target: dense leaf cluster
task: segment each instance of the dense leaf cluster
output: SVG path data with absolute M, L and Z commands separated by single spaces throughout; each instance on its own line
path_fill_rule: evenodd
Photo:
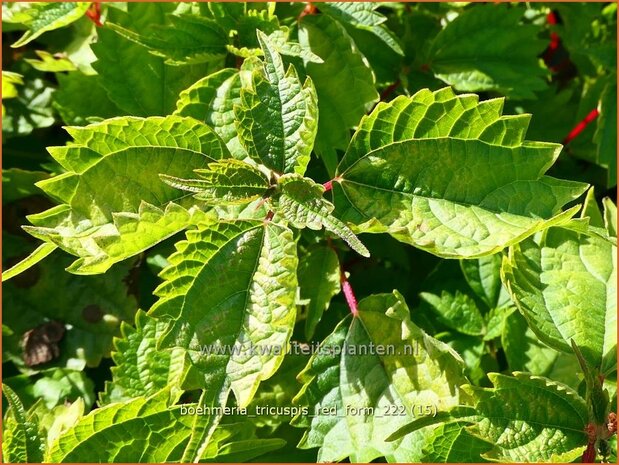
M 455 3 L 146 3 L 3 3 L 3 131 L 3 457 L 6 462 L 239 462 L 251 461 L 554 462 L 616 460 L 617 291 L 616 132 L 616 4 L 587 3 L 479 4 Z

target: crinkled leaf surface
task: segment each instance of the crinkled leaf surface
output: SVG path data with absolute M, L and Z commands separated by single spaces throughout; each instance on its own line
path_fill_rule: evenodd
M 382 24 L 388 19 L 377 10 L 381 3 L 373 2 L 326 2 L 320 5 L 320 10 L 338 20 L 345 27 L 350 31 L 351 26 L 355 28 L 369 32 L 373 41 L 379 42 L 381 48 L 386 45 L 399 55 L 404 55 L 402 48 L 394 34 L 386 27 Z
M 170 394 L 167 389 L 147 398 L 143 397 L 102 407 L 81 418 L 74 426 L 59 436 L 49 447 L 46 453 L 46 461 L 58 463 L 63 462 L 91 462 L 94 457 L 101 462 L 167 462 L 180 460 L 181 446 L 186 443 L 191 432 L 191 416 L 181 415 L 180 406 L 168 406 Z
M 71 271 L 80 274 L 90 274 L 104 272 L 114 263 L 136 254 L 183 229 L 204 216 L 202 211 L 194 207 L 195 200 L 179 195 L 178 190 L 168 186 L 159 179 L 160 173 L 186 178 L 197 168 L 205 168 L 207 163 L 230 155 L 224 143 L 210 128 L 191 118 L 170 116 L 145 118 L 126 117 L 113 119 L 81 128 L 75 127 L 67 128 L 75 141 L 64 147 L 50 148 L 50 153 L 68 172 L 37 184 L 49 195 L 63 204 L 28 218 L 35 226 L 25 228 L 35 237 L 54 243 L 79 258 L 71 267 Z
M 339 236 L 352 248 L 362 256 L 369 257 L 369 252 L 348 226 L 332 215 L 334 207 L 331 203 L 322 197 L 324 187 L 307 178 L 294 174 L 281 176 L 278 185 L 280 191 L 276 201 L 276 211 L 280 214 L 295 227 L 319 230 L 323 228 Z
M 100 403 L 104 405 L 114 402 L 126 401 L 133 398 L 152 395 L 168 386 L 178 387 L 184 373 L 184 358 L 181 350 L 163 351 L 157 350 L 157 342 L 167 328 L 166 322 L 149 317 L 143 311 L 138 311 L 135 320 L 135 327 L 123 322 L 121 326 L 122 337 L 114 340 L 115 349 L 112 354 L 115 365 L 112 369 L 112 382 L 106 382 L 105 390 L 100 396 Z
M 458 387 L 462 381 L 460 359 L 448 346 L 427 335 L 410 321 L 408 309 L 401 295 L 395 290 L 394 293 L 372 296 L 359 301 L 358 316 L 345 318 L 323 342 L 319 351 L 313 355 L 305 369 L 299 376 L 304 385 L 296 400 L 302 404 L 309 406 L 311 415 L 295 417 L 296 425 L 309 428 L 298 447 L 304 448 L 319 447 L 318 461 L 339 461 L 349 457 L 352 462 L 367 462 L 384 455 L 388 461 L 407 462 L 421 461 L 422 455 L 421 447 L 429 430 L 420 430 L 404 441 L 386 442 L 387 436 L 419 414 L 419 406 L 440 411 L 458 405 Z M 393 346 L 394 354 L 388 355 L 366 352 L 371 345 Z M 337 415 L 326 413 L 318 408 L 337 409 Z M 347 406 L 359 409 L 354 414 L 346 413 Z M 398 411 L 398 415 L 389 415 L 390 411 Z M 376 409 L 372 413 L 362 408 Z
M 170 326 L 160 343 L 161 348 L 180 347 L 188 352 L 191 362 L 205 375 L 205 386 L 222 377 L 229 378 L 239 405 L 246 405 L 254 394 L 260 381 L 269 377 L 280 364 L 290 336 L 296 311 L 294 305 L 296 289 L 296 249 L 290 230 L 280 225 L 254 221 L 233 221 L 201 226 L 196 230 L 187 231 L 187 240 L 177 243 L 177 252 L 169 258 L 171 265 L 162 272 L 161 276 L 165 281 L 155 292 L 160 298 L 151 311 L 154 317 L 169 320 Z M 249 342 L 267 347 L 280 345 L 281 355 L 270 353 L 256 355 L 247 350 Z M 226 352 L 236 345 L 237 349 L 246 345 L 240 354 L 209 354 L 200 349 L 207 346 L 215 352 L 217 347 Z
M 200 179 L 183 179 L 161 174 L 161 179 L 172 187 L 193 193 L 193 197 L 208 204 L 219 205 L 230 205 L 248 203 L 259 198 L 265 194 L 270 186 L 269 179 L 257 168 L 244 162 L 234 159 L 226 159 L 215 162 L 209 163 L 208 168 L 194 170 Z
M 109 22 L 105 25 L 125 38 L 146 47 L 155 55 L 166 58 L 166 64 L 181 65 L 208 62 L 223 59 L 226 53 L 226 47 L 228 40 L 226 33 L 221 26 L 211 19 L 189 14 L 169 15 L 170 25 L 155 25 L 150 33 L 142 34 Z
M 495 253 L 552 224 L 563 221 L 575 214 L 575 209 L 560 213 L 561 207 L 584 191 L 584 184 L 543 176 L 558 155 L 560 146 L 556 144 L 523 141 L 529 115 L 501 116 L 502 99 L 494 99 L 479 103 L 476 95 L 456 96 L 449 87 L 433 92 L 424 89 L 411 97 L 399 97 L 388 103 L 380 103 L 373 112 L 362 120 L 339 167 L 334 189 L 336 212 L 341 219 L 359 225 L 357 231 L 388 232 L 396 238 L 439 256 L 469 258 Z
M 518 307 L 540 340 L 556 349 L 571 353 L 571 339 L 579 346 L 587 362 L 605 373 L 616 369 L 617 360 L 616 355 L 617 334 L 615 329 L 617 312 L 616 302 L 617 264 L 617 247 L 604 238 L 559 227 L 553 227 L 534 238 L 530 238 L 510 248 L 509 256 L 504 259 L 502 271 L 505 283 Z
M 422 417 L 404 426 L 389 438 L 390 442 L 400 438 L 413 439 L 411 435 L 430 425 L 439 424 L 445 427 L 451 425 L 466 425 L 466 433 L 474 437 L 468 443 L 479 448 L 478 440 L 485 441 L 488 445 L 481 458 L 492 461 L 506 463 L 531 461 L 546 462 L 571 462 L 581 455 L 588 440 L 583 430 L 588 421 L 586 402 L 576 391 L 565 385 L 546 378 L 516 371 L 512 377 L 496 373 L 487 374 L 494 387 L 486 388 L 469 385 L 463 386 L 461 397 L 466 403 L 449 411 L 439 412 L 435 417 Z M 433 447 L 428 451 L 433 454 Z
M 473 400 L 474 406 L 478 414 L 474 419 L 475 425 L 468 428 L 470 433 L 495 445 L 482 457 L 499 462 L 548 461 L 571 462 L 580 455 L 587 440 L 583 431 L 587 421 L 587 409 L 584 400 L 571 388 L 544 378 L 516 372 L 513 377 L 497 374 L 489 374 L 494 388 L 478 388 L 469 386 L 466 390 Z
M 44 439 L 40 436 L 35 418 L 29 418 L 19 398 L 11 388 L 4 384 L 2 384 L 2 391 L 8 402 L 9 407 L 5 414 L 3 428 L 3 441 L 2 445 L 3 459 L 4 463 L 34 463 L 42 461 L 44 448 Z
M 20 10 L 7 19 L 12 23 L 18 23 L 26 26 L 27 30 L 24 34 L 18 41 L 11 45 L 12 48 L 22 47 L 46 32 L 66 26 L 82 17 L 90 6 L 90 2 L 33 2 L 29 4 L 29 8 Z
M 432 433 L 426 441 L 423 452 L 425 462 L 434 463 L 471 463 L 480 462 L 480 457 L 484 455 L 491 448 L 491 444 L 483 440 L 468 433 L 465 427 L 466 423 L 462 424 L 458 423 L 449 423 L 439 425 Z
M 155 317 L 169 321 L 169 329 L 160 341 L 160 348 L 181 348 L 186 352 L 192 366 L 203 375 L 204 392 L 200 401 L 200 406 L 224 406 L 230 389 L 234 392 L 238 405 L 245 406 L 250 402 L 261 381 L 273 375 L 281 363 L 294 325 L 296 312 L 295 301 L 297 286 L 296 270 L 297 264 L 296 248 L 291 231 L 285 227 L 262 221 L 232 221 L 200 226 L 197 230 L 187 231 L 187 240 L 176 244 L 177 252 L 169 258 L 170 266 L 160 274 L 165 281 L 155 292 L 160 298 L 151 311 Z M 214 415 L 196 417 L 193 434 L 183 460 L 196 460 L 202 457 L 210 436 L 221 417 Z
M 531 24 L 525 25 L 521 23 L 524 12 L 523 8 L 504 5 L 489 4 L 465 10 L 443 29 L 435 38 L 430 47 L 429 56 L 429 65 L 437 77 L 458 90 L 476 92 L 493 90 L 518 98 L 535 98 L 535 91 L 545 90 L 547 70 L 541 65 L 538 57 L 547 46 L 547 42 L 536 37 L 541 27 Z
M 281 57 L 265 34 L 258 30 L 258 36 L 264 55 L 264 63 L 263 70 L 253 71 L 251 87 L 244 87 L 241 91 L 241 104 L 235 107 L 239 140 L 251 158 L 271 169 L 279 173 L 295 172 L 301 174 L 305 172 L 314 143 L 317 129 L 317 105 L 315 89 L 310 78 L 301 84 L 296 69 L 292 65 L 286 70 Z
M 240 104 L 241 82 L 241 73 L 235 69 L 227 68 L 204 77 L 180 93 L 175 114 L 182 116 L 190 116 L 206 123 L 223 139 L 234 158 L 244 159 L 247 155 L 245 149 L 240 145 L 235 124 L 234 105 Z

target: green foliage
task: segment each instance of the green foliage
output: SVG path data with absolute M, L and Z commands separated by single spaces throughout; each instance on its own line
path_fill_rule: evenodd
M 312 81 L 308 79 L 302 86 L 295 68 L 290 66 L 286 71 L 281 57 L 263 33 L 257 33 L 264 55 L 263 73 L 256 71 L 252 73 L 250 86 L 241 90 L 241 102 L 235 109 L 239 139 L 251 158 L 278 173 L 295 172 L 301 174 L 305 172 L 313 145 L 317 127 L 317 111 L 316 96 Z
M 335 204 L 342 219 L 355 223 L 360 232 L 388 232 L 398 239 L 444 257 L 476 257 L 495 253 L 550 225 L 562 222 L 574 214 L 576 209 L 561 212 L 561 207 L 584 192 L 585 185 L 543 176 L 547 168 L 559 155 L 560 145 L 523 141 L 528 120 L 527 116 L 510 117 L 501 115 L 502 100 L 489 100 L 479 104 L 475 95 L 456 96 L 449 87 L 435 92 L 423 90 L 411 97 L 399 97 L 387 104 L 382 103 L 368 116 L 362 120 L 337 170 Z M 486 176 L 493 169 L 494 176 Z
M 609 240 L 591 234 L 590 229 L 583 232 L 554 227 L 540 234 L 538 238 L 527 239 L 511 249 L 509 256 L 504 259 L 503 270 L 506 284 L 514 300 L 534 331 L 547 345 L 571 353 L 571 340 L 578 345 L 588 363 L 606 373 L 616 370 L 616 316 L 617 312 L 615 295 L 617 278 L 616 261 L 616 245 Z
M 189 463 L 194 462 L 564 462 L 616 460 L 616 156 L 616 4 L 583 3 L 518 4 L 353 2 L 302 3 L 210 2 L 3 3 L 3 40 L 14 47 L 3 53 L 3 457 L 5 462 Z
M 88 2 L 65 2 L 59 3 L 33 2 L 26 8 L 14 12 L 8 17 L 2 17 L 4 21 L 25 26 L 27 30 L 19 40 L 11 45 L 13 48 L 22 47 L 35 39 L 45 32 L 60 28 L 70 24 L 83 16 L 90 5 Z
M 507 95 L 523 98 L 534 98 L 534 92 L 544 89 L 547 72 L 536 57 L 546 48 L 546 43 L 537 37 L 540 27 L 533 25 L 524 25 L 520 23 L 524 10 L 518 7 L 511 8 L 501 5 L 486 5 L 481 7 L 464 12 L 446 26 L 435 38 L 428 53 L 429 65 L 438 78 L 460 91 L 476 91 L 497 90 Z

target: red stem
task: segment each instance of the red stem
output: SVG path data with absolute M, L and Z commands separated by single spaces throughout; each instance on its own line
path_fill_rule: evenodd
M 99 1 L 95 1 L 89 8 L 86 12 L 86 16 L 92 21 L 94 22 L 97 27 L 102 27 L 103 25 L 100 20 L 101 14 L 101 5 Z
M 342 264 L 340 262 L 340 281 L 345 298 L 348 306 L 353 317 L 358 317 L 358 311 L 357 300 L 350 282 L 349 282 Z M 339 256 L 336 249 L 333 245 L 331 238 L 327 237 L 327 244 L 338 256 L 338 263 L 339 261 Z
M 338 176 L 336 176 L 336 177 L 324 183 L 323 186 L 325 190 L 325 192 L 330 192 L 328 191 L 332 190 L 333 184 L 333 182 L 337 182 L 341 180 L 342 179 Z
M 572 140 L 578 136 L 592 121 L 596 119 L 599 114 L 597 107 L 589 113 L 586 117 L 575 126 L 565 138 L 562 143 L 565 145 L 569 144 Z
M 352 315 L 356 318 L 358 315 L 357 300 L 351 285 L 347 278 L 345 273 L 342 268 L 340 274 L 340 279 L 342 287 L 347 303 Z
M 596 454 L 595 447 L 595 442 L 589 442 L 585 451 L 583 454 L 581 461 L 583 463 L 595 463 Z
M 315 5 L 312 2 L 308 2 L 304 9 L 299 15 L 296 21 L 300 21 L 304 16 L 309 15 L 314 15 L 317 13 L 317 9 Z
M 380 101 L 384 101 L 399 87 L 401 83 L 400 79 L 398 79 L 390 85 L 381 93 L 380 97 Z

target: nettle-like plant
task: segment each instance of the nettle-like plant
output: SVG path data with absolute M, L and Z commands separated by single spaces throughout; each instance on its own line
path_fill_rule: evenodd
M 44 132 L 43 144 L 56 143 L 36 169 L 14 164 L 4 171 L 5 231 L 3 346 L 5 410 L 3 452 L 6 462 L 350 461 L 354 462 L 585 461 L 616 459 L 616 207 L 612 200 L 594 195 L 616 185 L 616 76 L 614 68 L 616 5 L 493 5 L 332 3 L 304 4 L 179 3 L 98 4 L 64 3 L 3 4 L 5 30 L 26 30 L 13 47 L 39 42 L 48 48 L 3 74 L 5 147 L 10 166 L 16 137 L 54 124 L 57 112 L 71 140 Z M 565 139 L 595 170 L 579 172 L 574 158 L 558 143 L 582 112 L 552 107 L 551 99 L 571 109 L 579 100 L 586 111 L 596 107 L 597 130 L 572 143 L 585 122 Z M 30 79 L 26 65 L 54 76 L 54 84 L 31 80 L 28 89 L 55 88 L 50 107 L 19 89 Z M 572 75 L 561 75 L 552 60 L 557 48 L 570 51 Z M 27 239 L 17 227 L 28 212 Z M 587 41 L 597 52 L 586 55 L 578 48 Z M 550 86 L 569 86 L 569 96 Z M 530 124 L 536 140 L 525 138 Z

